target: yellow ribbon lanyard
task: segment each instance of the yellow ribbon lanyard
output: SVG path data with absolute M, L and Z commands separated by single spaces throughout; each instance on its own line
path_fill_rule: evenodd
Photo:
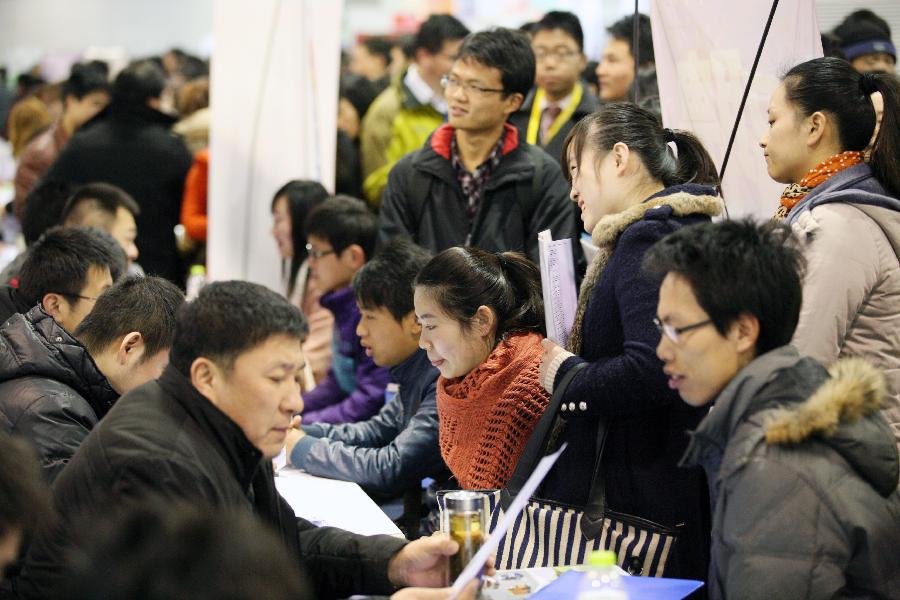
M 573 90 L 571 99 L 568 105 L 557 117 L 553 122 L 543 143 L 545 144 L 554 137 L 564 123 L 570 120 L 575 110 L 582 100 L 583 92 L 583 87 L 581 83 L 577 82 Z M 542 111 L 541 106 L 545 95 L 544 90 L 539 88 L 536 92 L 533 102 L 528 127 L 526 139 L 529 144 L 538 144 L 538 136 L 540 128 L 541 117 Z

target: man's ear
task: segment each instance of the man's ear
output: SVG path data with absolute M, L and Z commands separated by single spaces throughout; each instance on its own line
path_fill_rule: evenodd
M 59 294 L 51 292 L 44 295 L 41 299 L 41 305 L 44 311 L 51 316 L 58 322 L 63 313 L 68 310 L 68 302 Z
M 349 266 L 355 270 L 359 269 L 367 262 L 367 257 L 363 248 L 357 244 L 350 244 L 341 254 L 341 260 L 345 260 Z
M 218 405 L 218 399 L 217 388 L 218 381 L 223 375 L 219 366 L 209 359 L 204 357 L 198 357 L 192 363 L 190 369 L 190 378 L 192 384 L 198 392 L 209 400 L 213 405 Z
M 125 335 L 122 339 L 116 353 L 116 359 L 119 364 L 124 366 L 131 361 L 139 360 L 142 355 L 144 347 L 144 342 L 141 332 L 134 331 Z
M 422 328 L 421 324 L 416 317 L 414 311 L 412 311 L 405 316 L 404 316 L 400 323 L 403 330 L 411 336 L 418 339 L 421 334 Z
M 524 101 L 524 95 L 520 93 L 512 93 L 507 96 L 505 100 L 504 111 L 507 117 L 520 109 Z
M 729 335 L 735 345 L 736 350 L 741 354 L 755 354 L 756 345 L 759 338 L 760 330 L 760 326 L 758 318 L 754 315 L 745 311 L 739 315 L 732 324 Z

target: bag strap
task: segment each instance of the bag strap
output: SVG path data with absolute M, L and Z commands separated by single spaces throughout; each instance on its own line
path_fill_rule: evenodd
M 607 506 L 605 482 L 603 474 L 602 458 L 607 437 L 608 429 L 607 423 L 601 418 L 598 423 L 596 460 L 587 503 L 581 521 L 581 529 L 586 538 L 596 538 L 601 532 Z
M 539 461 L 546 453 L 549 434 L 558 418 L 558 411 L 570 382 L 581 369 L 587 366 L 588 362 L 582 362 L 575 365 L 564 375 L 556 386 L 549 402 L 542 416 L 539 420 L 529 439 L 513 473 L 506 487 L 501 490 L 501 504 L 505 511 L 514 497 L 518 494 L 533 471 Z

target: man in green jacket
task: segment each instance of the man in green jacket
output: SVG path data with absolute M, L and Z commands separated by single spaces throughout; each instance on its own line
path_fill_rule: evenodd
M 427 138 L 444 120 L 447 110 L 440 79 L 449 71 L 464 37 L 470 32 L 459 20 L 449 15 L 431 15 L 422 25 L 415 38 L 413 49 L 413 62 L 400 79 L 379 95 L 369 109 L 362 123 L 361 140 L 361 153 L 365 196 L 373 206 L 378 207 L 391 168 L 404 155 L 420 148 Z

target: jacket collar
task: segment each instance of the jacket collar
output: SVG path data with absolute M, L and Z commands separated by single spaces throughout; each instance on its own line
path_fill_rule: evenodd
M 0 289 L 0 294 L 2 294 L 9 298 L 9 304 L 19 313 L 25 314 L 35 306 L 26 301 L 19 290 L 11 285 L 3 285 Z
M 451 157 L 451 141 L 455 133 L 455 128 L 448 124 L 444 124 L 434 131 L 426 145 L 430 147 L 433 151 L 441 157 L 449 161 Z M 503 147 L 501 151 L 502 156 L 506 156 L 519 146 L 519 141 L 518 130 L 509 123 L 504 123 L 504 140 Z
M 99 420 L 107 413 L 119 396 L 111 386 L 83 345 L 70 334 L 38 305 L 25 314 L 18 313 L 9 319 L 0 332 L 0 336 L 12 340 L 7 349 L 16 363 L 5 373 L 0 374 L 5 379 L 30 376 L 52 379 L 72 388 L 90 405 Z
M 196 390 L 189 379 L 170 364 L 166 368 L 158 381 L 160 386 L 178 403 L 207 435 L 221 456 L 227 463 L 243 489 L 249 491 L 252 482 L 262 463 L 263 455 L 247 438 L 239 426 Z
M 674 214 L 681 217 L 693 214 L 702 214 L 710 216 L 716 216 L 722 211 L 723 203 L 712 187 L 689 184 L 667 188 L 651 196 L 642 203 L 633 206 L 619 213 L 603 217 L 594 228 L 592 235 L 592 241 L 597 246 L 606 246 L 615 243 L 621 233 L 632 224 L 644 218 L 645 214 L 650 210 L 660 206 L 669 206 Z
M 869 164 L 862 163 L 841 171 L 815 188 L 792 209 L 788 217 L 788 223 L 792 224 L 797 221 L 801 214 L 818 206 L 831 203 L 850 203 L 876 206 L 900 212 L 900 200 L 889 195 L 874 175 Z
M 430 379 L 436 379 L 438 372 L 436 368 L 432 366 L 424 350 L 419 349 L 403 361 L 390 369 L 391 377 L 394 381 L 402 385 L 406 383 L 428 378 L 433 374 L 435 376 Z
M 320 304 L 334 315 L 336 322 L 344 322 L 351 318 L 358 310 L 355 298 L 355 294 L 351 286 L 348 286 L 334 291 L 327 292 L 320 297 Z

